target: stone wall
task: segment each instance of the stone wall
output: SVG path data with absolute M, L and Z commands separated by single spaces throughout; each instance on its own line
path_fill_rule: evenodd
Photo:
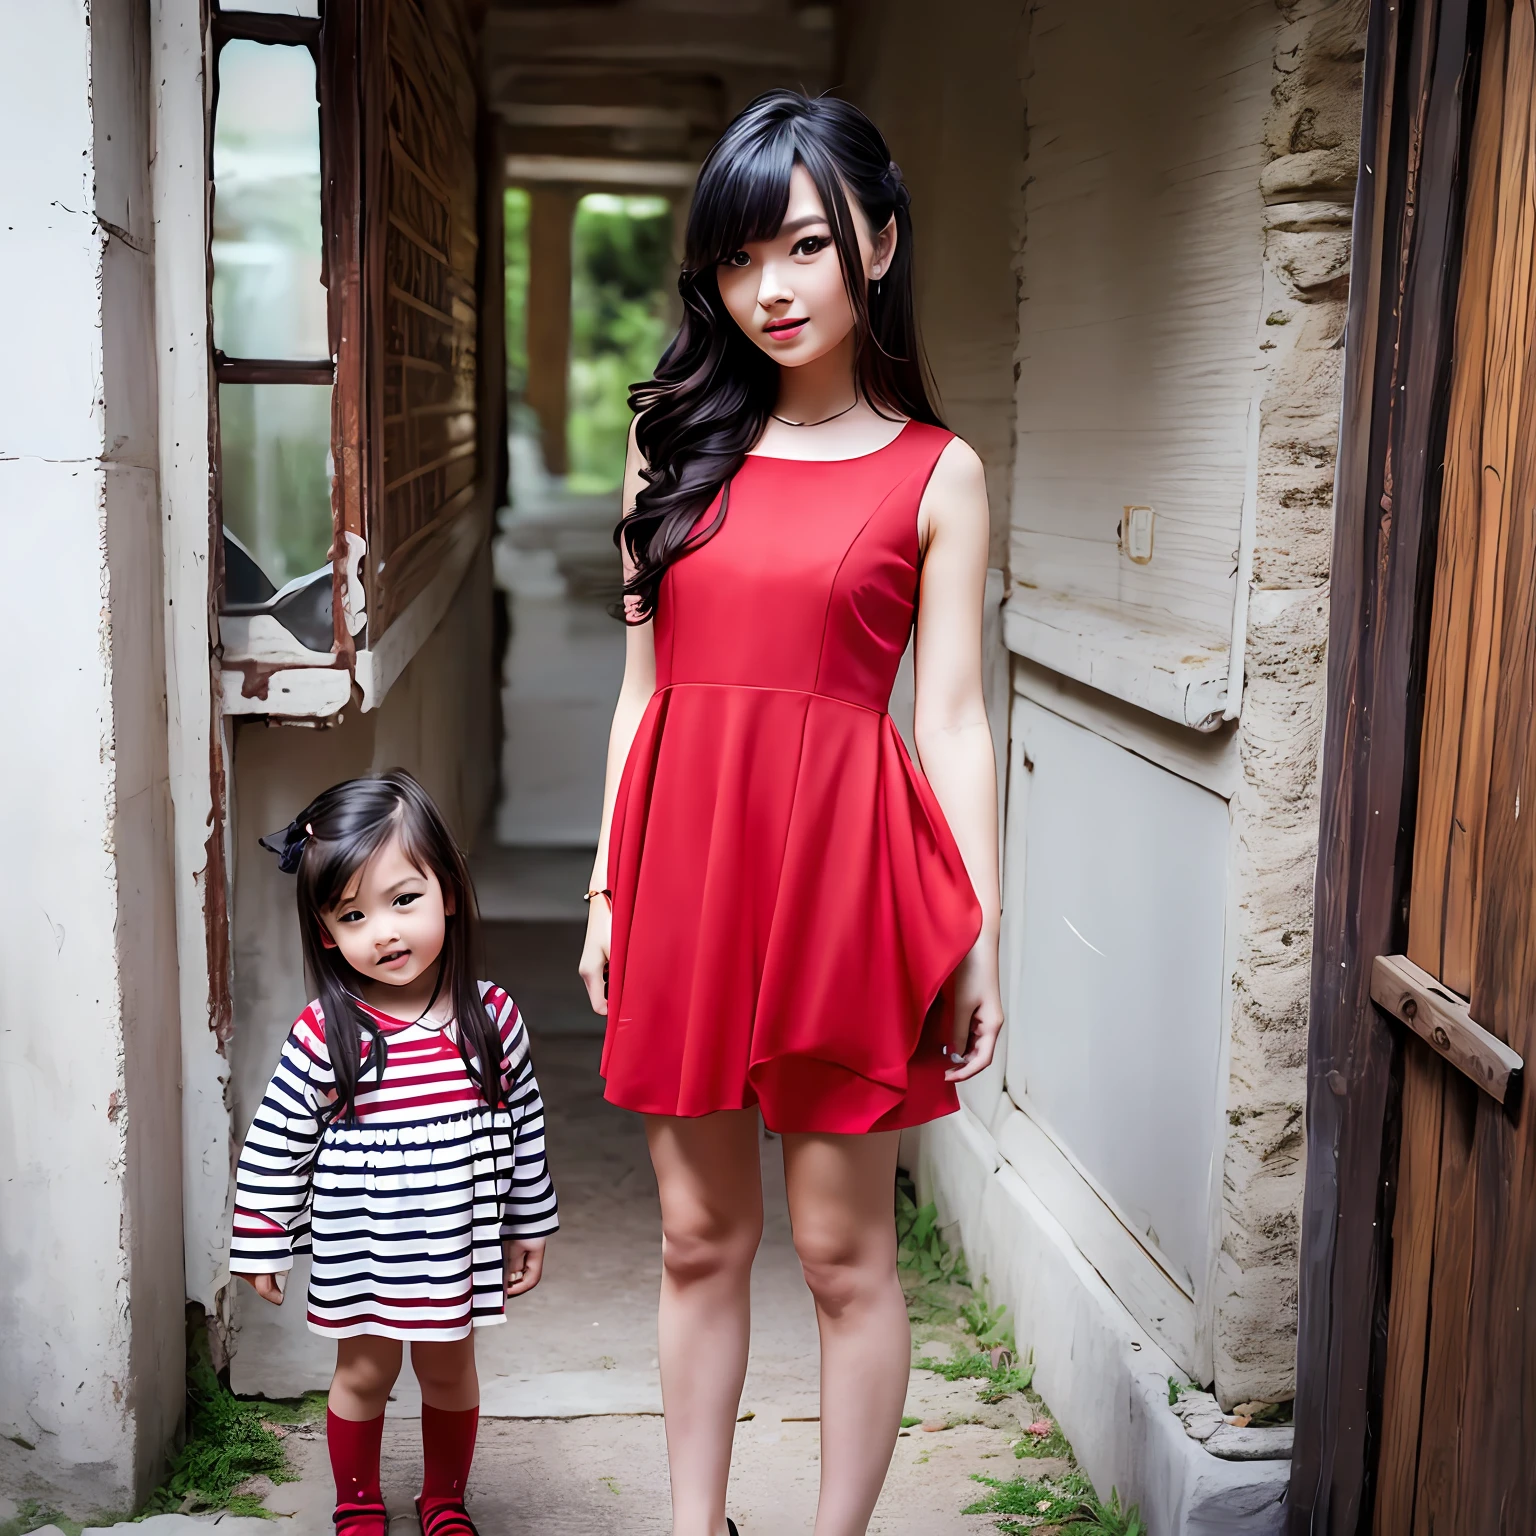
M 1233 798 L 1235 940 L 1225 1162 L 1214 1332 L 1217 1393 L 1226 1407 L 1244 1400 L 1290 1398 L 1294 1388 L 1311 926 L 1318 819 L 1317 767 L 1322 734 L 1334 467 L 1342 384 L 1351 208 L 1356 173 L 1365 21 L 1364 0 L 1302 0 L 1281 4 L 1262 190 L 1266 207 L 1264 330 L 1268 372 L 1261 397 L 1256 514 L 1239 747 L 1243 774 Z

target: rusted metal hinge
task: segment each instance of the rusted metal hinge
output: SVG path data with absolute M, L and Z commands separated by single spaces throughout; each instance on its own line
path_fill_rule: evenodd
M 1409 1027 L 1442 1057 L 1502 1105 L 1517 1098 L 1523 1075 L 1523 1060 L 1512 1048 L 1471 1019 L 1467 1002 L 1444 987 L 1435 978 L 1405 956 L 1376 956 L 1373 966 L 1371 996 L 1379 1006 Z

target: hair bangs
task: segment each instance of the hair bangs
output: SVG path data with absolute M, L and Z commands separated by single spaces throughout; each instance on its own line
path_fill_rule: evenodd
M 751 242 L 772 238 L 781 226 L 788 207 L 792 171 L 799 156 L 792 124 L 784 122 L 768 125 L 749 142 L 731 146 L 722 140 L 702 169 L 690 211 L 685 240 L 687 267 L 697 273 L 714 267 Z

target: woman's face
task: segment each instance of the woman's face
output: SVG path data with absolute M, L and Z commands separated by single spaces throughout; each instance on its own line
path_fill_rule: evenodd
M 808 171 L 798 163 L 792 171 L 787 209 L 780 230 L 770 239 L 750 243 L 718 266 L 718 285 L 725 307 L 747 336 L 774 360 L 787 367 L 802 367 L 839 347 L 854 328 L 854 316 L 823 202 Z M 895 220 L 872 236 L 859 203 L 849 198 L 866 280 L 878 280 L 889 267 L 896 242 Z

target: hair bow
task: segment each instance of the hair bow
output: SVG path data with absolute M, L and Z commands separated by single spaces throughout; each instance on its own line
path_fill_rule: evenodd
M 297 871 L 305 847 L 313 834 L 309 824 L 295 817 L 284 829 L 259 839 L 260 846 L 278 855 L 281 872 L 292 874 Z

